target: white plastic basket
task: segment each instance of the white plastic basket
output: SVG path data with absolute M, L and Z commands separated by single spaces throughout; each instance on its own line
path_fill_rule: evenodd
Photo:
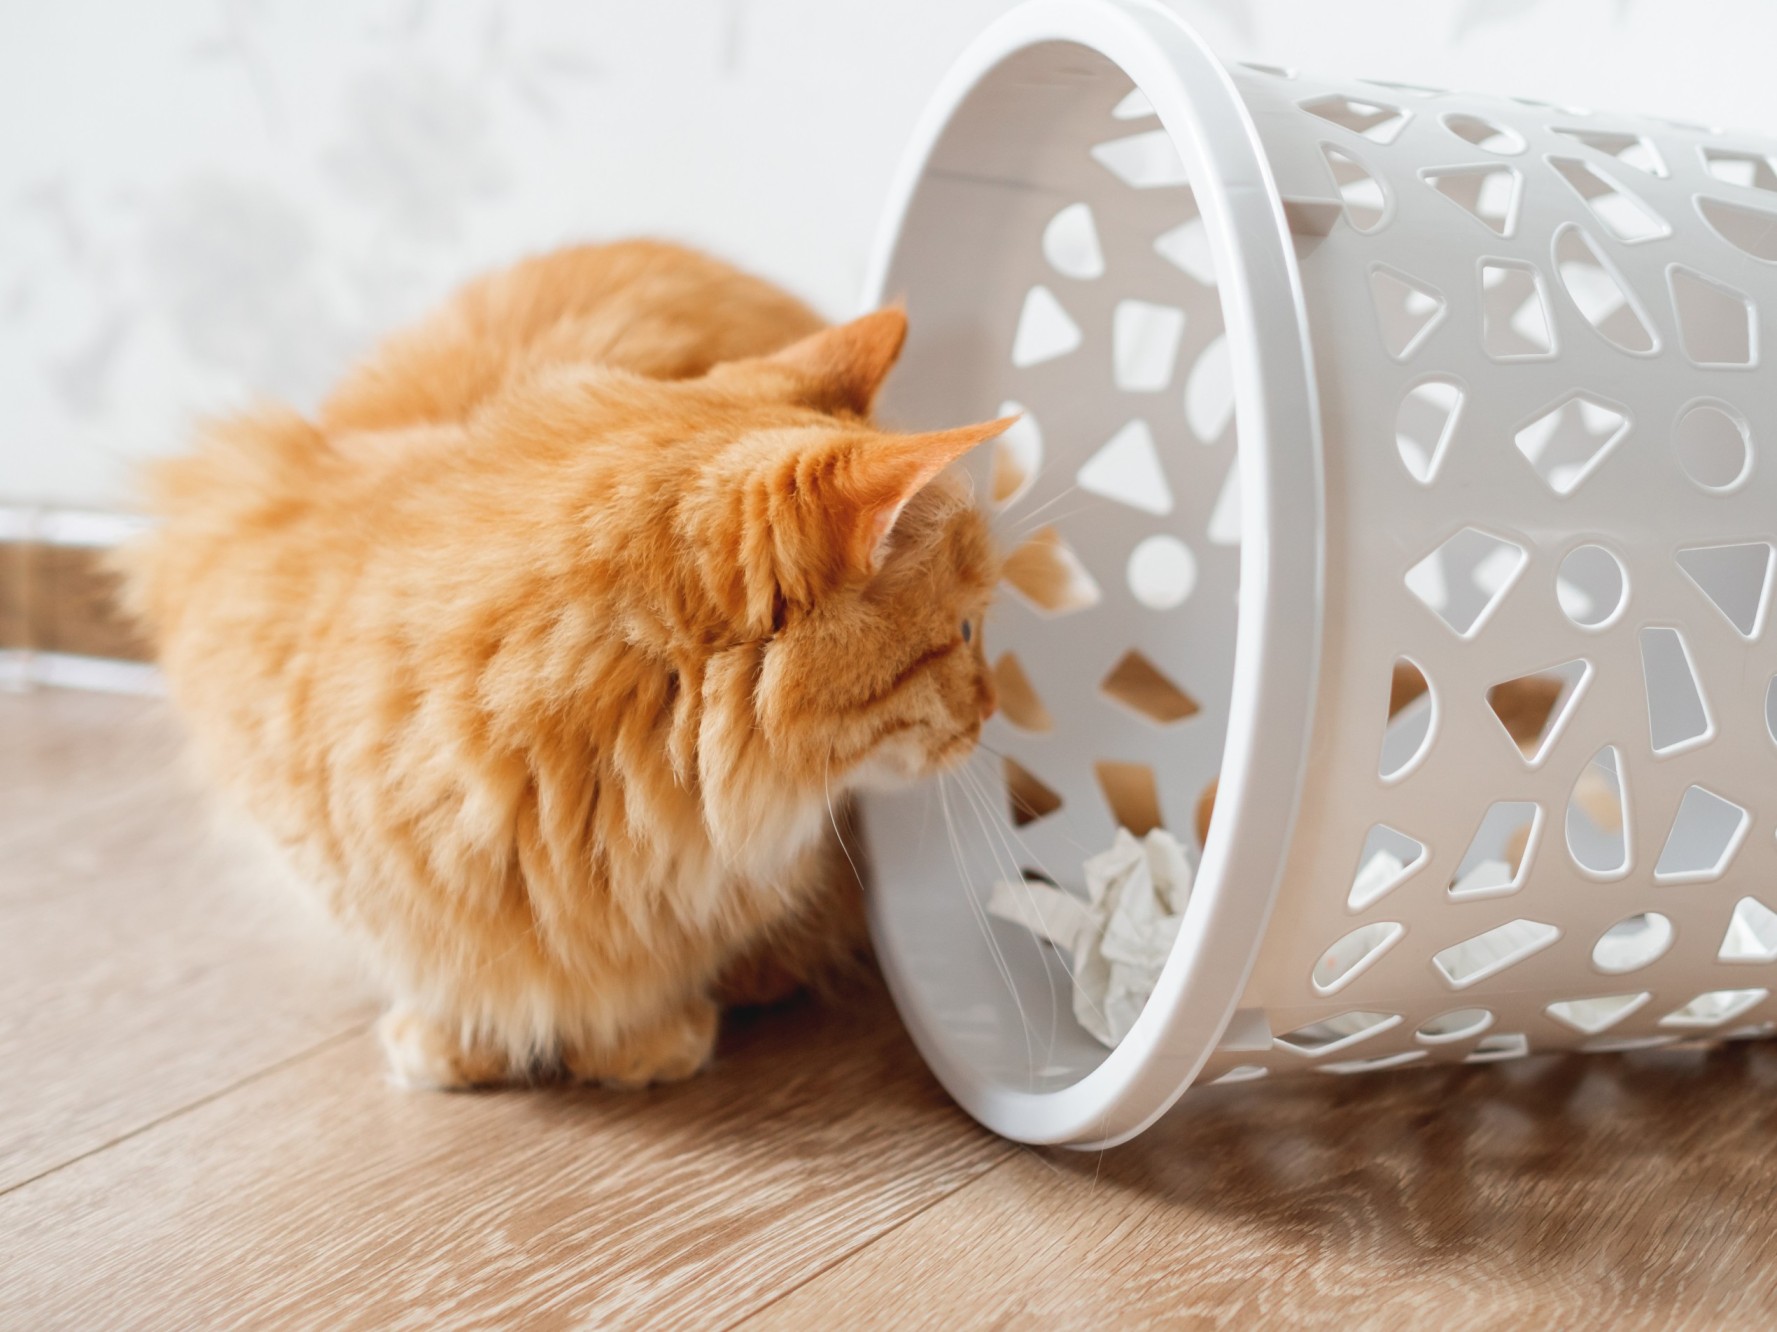
M 1768 627 L 1777 509 L 1777 389 L 1758 369 L 1777 292 L 1777 143 L 1711 129 L 1488 97 L 1223 65 L 1168 11 L 1140 0 L 1035 0 L 994 25 L 957 65 L 927 113 L 901 175 L 868 296 L 907 301 L 913 336 L 884 408 L 900 422 L 938 425 L 1022 406 L 1028 417 L 976 470 L 1007 544 L 1052 561 L 1059 541 L 1079 563 L 1068 590 L 1002 596 L 987 633 L 990 656 L 1011 653 L 1041 708 L 1013 688 L 969 779 L 865 802 L 875 934 L 893 992 L 923 1053 L 959 1102 L 994 1130 L 1022 1140 L 1096 1146 L 1133 1136 L 1193 1083 L 1767 1033 L 1777 952 L 1777 633 Z M 982 910 L 994 881 L 1034 869 L 1077 891 L 1082 859 L 1156 818 L 1189 844 L 1199 795 L 1219 775 L 1220 797 L 1183 925 L 1152 1000 L 1113 1052 L 1075 1026 L 1061 954 Z M 1546 733 L 1520 748 L 1488 702 L 1494 685 L 1540 675 L 1564 690 Z M 1390 685 L 1400 658 L 1422 673 L 1431 693 L 1390 720 Z M 1006 782 L 1032 776 L 1041 818 L 1012 818 Z

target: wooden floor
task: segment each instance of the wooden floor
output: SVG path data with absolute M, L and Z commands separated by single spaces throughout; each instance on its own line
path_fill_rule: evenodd
M 1777 1049 L 1751 1045 L 1236 1086 L 1199 1092 L 1135 1144 L 1103 1154 L 1031 1151 L 989 1137 L 953 1108 L 925 1071 L 875 989 L 831 1012 L 803 1006 L 731 1021 L 716 1066 L 691 1085 L 638 1095 L 562 1090 L 457 1095 L 400 1093 L 384 1083 L 369 1028 L 376 1004 L 336 947 L 244 849 L 216 836 L 178 770 L 175 731 L 159 704 L 48 691 L 0 698 L 0 1328 L 741 1326 L 755 1328 L 1199 1325 L 1772 1327 L 1777 1316 Z

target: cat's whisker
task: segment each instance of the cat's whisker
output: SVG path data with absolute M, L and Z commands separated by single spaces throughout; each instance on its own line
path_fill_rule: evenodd
M 829 820 L 841 849 L 852 871 L 855 881 L 861 889 L 865 882 L 857 864 L 851 853 L 846 837 L 838 824 L 830 788 L 830 771 L 832 754 L 829 750 L 824 767 L 823 778 L 823 788 Z
M 1048 508 L 1074 493 L 1079 489 L 1077 483 L 1071 484 L 1030 511 L 1018 515 L 1018 528 L 1023 528 L 1041 515 Z

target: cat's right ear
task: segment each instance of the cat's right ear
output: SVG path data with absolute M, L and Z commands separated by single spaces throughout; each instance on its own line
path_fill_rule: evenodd
M 900 308 L 889 307 L 809 336 L 766 358 L 767 362 L 791 373 L 797 399 L 806 405 L 831 414 L 867 417 L 877 394 L 900 353 L 907 334 L 907 317 Z

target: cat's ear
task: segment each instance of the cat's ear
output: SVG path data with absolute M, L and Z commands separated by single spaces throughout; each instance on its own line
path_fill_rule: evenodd
M 902 348 L 907 334 L 907 317 L 901 309 L 889 307 L 809 336 L 766 358 L 771 362 L 792 372 L 797 387 L 796 396 L 807 405 L 829 413 L 865 417 Z
M 945 468 L 977 446 L 1000 435 L 1019 418 L 1008 417 L 937 432 L 878 436 L 855 461 L 846 484 L 844 551 L 847 567 L 868 577 L 879 569 L 890 533 L 906 504 Z

